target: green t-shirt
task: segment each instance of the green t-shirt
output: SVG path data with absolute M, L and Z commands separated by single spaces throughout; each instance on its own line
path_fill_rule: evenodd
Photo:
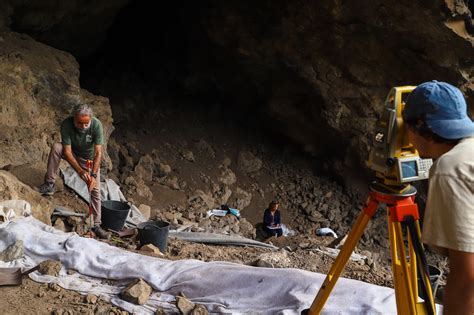
M 61 136 L 63 145 L 71 145 L 72 150 L 75 155 L 82 158 L 87 159 L 93 160 L 94 156 L 94 145 L 104 145 L 103 129 L 102 124 L 99 119 L 93 117 L 91 121 L 91 126 L 83 133 L 79 132 L 75 126 L 73 117 L 68 117 L 62 122 L 61 127 Z

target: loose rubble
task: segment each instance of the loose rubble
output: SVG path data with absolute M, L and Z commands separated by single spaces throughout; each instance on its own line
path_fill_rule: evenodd
M 255 156 L 252 152 L 248 151 L 240 151 L 238 157 L 238 164 L 242 170 L 243 170 L 248 173 L 256 172 L 260 170 L 262 166 L 262 160 Z
M 85 298 L 85 302 L 88 304 L 96 304 L 98 302 L 98 298 L 97 296 L 92 294 L 88 294 Z
M 143 252 L 150 253 L 156 255 L 163 255 L 158 247 L 157 247 L 152 244 L 146 244 L 140 248 L 140 251 Z
M 41 262 L 39 265 L 39 272 L 44 275 L 49 275 L 57 277 L 61 271 L 62 265 L 60 261 L 52 260 L 48 260 Z
M 6 262 L 15 261 L 13 260 L 19 259 L 23 257 L 24 253 L 23 241 L 21 240 L 17 240 L 16 242 L 8 247 L 1 253 L 0 254 L 0 260 Z
M 176 306 L 181 314 L 184 315 L 190 315 L 194 308 L 195 308 L 195 304 L 190 301 L 186 298 L 181 296 L 176 296 Z
M 152 289 L 144 280 L 140 279 L 136 279 L 129 284 L 121 293 L 121 298 L 126 301 L 135 304 L 142 305 L 146 303 L 152 291 Z

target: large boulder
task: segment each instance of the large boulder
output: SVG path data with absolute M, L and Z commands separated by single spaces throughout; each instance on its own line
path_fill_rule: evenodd
M 32 214 L 35 218 L 46 224 L 51 224 L 50 218 L 54 207 L 52 203 L 28 186 L 19 181 L 14 175 L 6 171 L 0 170 L 0 200 L 4 200 L 19 199 L 27 201 L 31 204 Z
M 60 141 L 59 132 L 59 126 L 63 119 L 70 115 L 71 107 L 78 103 L 87 103 L 91 105 L 97 117 L 103 122 L 106 139 L 108 139 L 112 130 L 112 122 L 111 109 L 107 98 L 93 95 L 80 87 L 79 78 L 79 65 L 73 56 L 67 53 L 37 42 L 27 35 L 0 30 L 0 100 L 0 140 L 2 144 L 0 148 L 0 167 L 9 164 L 17 165 L 29 163 L 41 162 L 45 163 L 52 143 Z M 107 156 L 104 160 L 106 168 L 111 168 L 110 160 Z

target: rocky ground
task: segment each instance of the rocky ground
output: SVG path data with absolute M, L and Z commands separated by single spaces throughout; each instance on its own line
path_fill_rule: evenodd
M 281 249 L 273 252 L 264 249 L 196 244 L 170 238 L 165 258 L 174 260 L 190 258 L 205 261 L 229 261 L 258 267 L 295 268 L 324 273 L 328 272 L 334 260 L 329 248 L 340 242 L 331 236 L 317 236 L 314 231 L 321 227 L 330 227 L 341 238 L 346 235 L 357 215 L 365 197 L 364 187 L 343 187 L 333 180 L 315 170 L 311 159 L 300 154 L 299 149 L 286 144 L 271 142 L 264 131 L 250 128 L 242 129 L 237 125 L 217 123 L 206 117 L 170 108 L 167 112 L 142 114 L 152 115 L 153 119 L 141 120 L 140 116 L 125 121 L 118 114 L 116 127 L 108 146 L 108 151 L 114 166 L 108 175 L 119 183 L 127 197 L 152 219 L 161 219 L 176 225 L 189 225 L 192 230 L 238 235 L 271 243 Z M 370 223 L 355 252 L 360 255 L 358 260 L 350 261 L 343 276 L 385 286 L 392 286 L 385 216 L 382 208 Z M 77 294 L 63 290 L 59 293 L 28 280 L 20 288 L 2 288 L 4 295 L 13 297 L 20 292 L 21 299 L 32 299 L 40 296 L 41 313 L 68 311 L 74 313 L 99 313 L 103 311 L 120 314 L 119 310 L 102 301 L 89 305 Z M 289 237 L 265 239 L 258 229 L 263 210 L 272 199 L 280 199 L 283 221 L 293 233 Z M 62 205 L 83 213 L 88 206 L 58 180 L 58 193 L 44 201 L 52 205 Z M 9 171 L 29 186 L 41 184 L 44 168 L 43 164 L 25 164 L 9 168 Z M 207 218 L 206 212 L 223 204 L 241 209 L 241 220 L 233 216 Z M 56 228 L 80 233 L 84 230 L 78 220 L 56 220 Z M 116 238 L 108 243 L 134 251 L 140 251 L 135 237 L 121 240 Z M 8 313 L 17 310 L 28 312 L 28 306 L 22 303 L 0 304 L 0 308 Z M 430 262 L 444 268 L 441 258 L 429 253 Z M 178 130 L 175 126 L 188 126 Z M 140 252 L 149 256 L 153 253 Z

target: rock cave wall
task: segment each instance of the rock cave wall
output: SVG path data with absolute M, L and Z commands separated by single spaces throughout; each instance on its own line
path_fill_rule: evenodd
M 112 122 L 110 107 L 106 98 L 93 95 L 80 87 L 110 98 L 113 106 L 121 106 L 126 117 L 140 106 L 156 106 L 152 100 L 161 94 L 184 95 L 221 108 L 222 119 L 255 117 L 255 122 L 301 145 L 317 159 L 334 161 L 331 165 L 338 172 L 363 166 L 370 144 L 370 134 L 389 88 L 396 85 L 417 84 L 430 79 L 444 80 L 461 87 L 470 103 L 474 95 L 473 66 L 473 38 L 470 33 L 471 12 L 466 4 L 461 0 L 431 1 L 359 1 L 325 0 L 316 2 L 307 0 L 283 1 L 223 1 L 212 0 L 154 4 L 150 2 L 118 0 L 105 3 L 74 1 L 59 2 L 48 0 L 29 2 L 13 0 L 0 3 L 0 90 L 2 94 L 0 128 L 3 144 L 0 154 L 0 166 L 12 163 L 24 163 L 45 156 L 47 146 L 53 140 L 57 122 L 69 106 L 80 99 L 97 104 L 99 115 L 110 127 Z M 132 94 L 141 96 L 128 108 L 120 99 Z M 26 151 L 11 149 L 29 143 Z M 32 132 L 42 135 L 31 139 Z

